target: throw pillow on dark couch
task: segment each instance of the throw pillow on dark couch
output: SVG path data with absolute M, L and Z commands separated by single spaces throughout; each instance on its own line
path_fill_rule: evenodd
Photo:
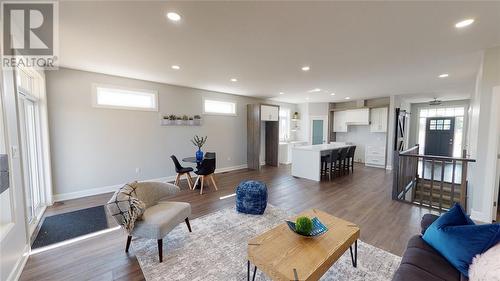
M 492 224 L 476 225 L 465 213 L 459 204 L 455 204 L 449 211 L 441 216 L 428 227 L 423 236 L 423 239 L 443 256 L 456 268 L 464 275 L 468 277 L 468 269 L 474 256 L 484 252 L 500 241 L 500 224 Z

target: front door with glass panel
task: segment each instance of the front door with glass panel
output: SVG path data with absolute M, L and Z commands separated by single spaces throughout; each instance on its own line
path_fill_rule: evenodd
M 453 156 L 454 130 L 455 117 L 438 117 L 436 118 L 427 118 L 426 130 L 425 145 L 425 155 L 448 156 Z

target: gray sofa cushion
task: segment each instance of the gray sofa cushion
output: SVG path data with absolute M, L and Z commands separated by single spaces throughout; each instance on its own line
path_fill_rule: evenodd
M 191 212 L 191 208 L 190 203 L 161 201 L 158 204 L 147 208 L 143 214 L 141 221 L 137 221 L 132 233 L 133 236 L 154 239 L 161 239 L 180 223 L 190 216 Z

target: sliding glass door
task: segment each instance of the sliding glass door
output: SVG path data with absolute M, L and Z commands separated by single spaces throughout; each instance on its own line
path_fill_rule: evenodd
M 24 124 L 23 132 L 24 130 L 23 143 L 23 159 L 25 164 L 26 194 L 28 221 L 31 223 L 36 216 L 41 206 L 41 195 L 39 165 L 38 157 L 39 153 L 37 125 L 37 116 L 35 106 L 35 102 L 27 98 L 23 98 L 24 116 Z

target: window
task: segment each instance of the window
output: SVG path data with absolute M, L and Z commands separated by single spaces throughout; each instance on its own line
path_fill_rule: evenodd
M 120 87 L 100 85 L 93 85 L 93 94 L 92 101 L 94 107 L 107 108 L 113 108 L 135 110 L 154 111 L 158 111 L 158 105 L 157 92 L 152 90 L 129 89 Z
M 290 137 L 290 111 L 289 109 L 281 108 L 280 106 L 279 117 L 279 123 L 280 121 L 279 128 L 279 137 L 280 141 L 287 141 Z
M 204 99 L 203 102 L 203 113 L 206 114 L 227 115 L 236 116 L 236 103 L 234 102 L 221 100 L 209 99 Z

